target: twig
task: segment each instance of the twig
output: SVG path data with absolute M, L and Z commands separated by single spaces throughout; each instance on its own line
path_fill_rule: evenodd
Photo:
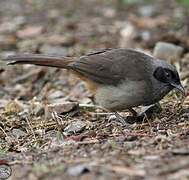
M 104 108 L 101 106 L 90 104 L 79 104 L 79 107 L 84 108 L 88 108 L 101 109 L 107 112 L 108 110 Z
M 8 135 L 7 134 L 1 126 L 0 127 L 0 128 L 7 138 Z
M 75 142 L 75 144 L 81 145 L 90 144 L 94 144 L 99 143 L 99 140 L 95 139 L 94 140 L 86 141 Z
M 34 132 L 33 128 L 30 123 L 27 117 L 26 118 L 27 124 L 28 124 L 31 130 L 33 135 L 34 135 L 34 139 L 36 140 L 35 132 Z
M 90 114 L 92 114 L 100 116 L 104 116 L 111 115 L 115 115 L 115 114 L 111 112 L 107 113 L 109 112 L 105 113 L 102 113 L 104 112 L 100 113 L 99 112 L 95 113 L 91 112 Z
M 189 167 L 189 162 L 188 160 L 185 160 L 181 161 L 176 162 L 178 163 L 174 163 L 167 165 L 166 165 L 160 169 L 155 171 L 154 174 L 157 175 L 163 175 L 167 174 L 172 173 L 181 169 L 184 169 Z
M 33 164 L 33 162 L 31 161 L 24 161 L 16 160 L 11 162 L 8 164 L 12 166 L 13 165 L 19 164 L 20 165 L 29 164 Z
M 61 134 L 64 139 L 68 138 L 63 134 L 61 125 L 59 124 L 58 120 L 57 116 L 58 117 L 57 113 L 56 112 L 52 112 L 51 114 L 53 119 L 56 121 L 57 126 L 58 130 Z
M 124 132 L 123 135 L 128 136 L 135 136 L 144 137 L 148 137 L 152 138 L 155 136 L 152 135 L 140 133 L 130 132 L 132 133 L 128 132 Z
M 152 138 L 155 136 L 152 135 L 140 133 L 132 132 L 124 132 L 120 127 L 116 126 L 119 131 L 125 136 L 135 136 L 144 137 L 148 137 Z

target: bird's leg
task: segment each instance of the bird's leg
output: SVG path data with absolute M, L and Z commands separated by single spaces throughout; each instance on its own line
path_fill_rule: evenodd
M 123 125 L 125 125 L 130 124 L 125 121 L 125 120 L 119 113 L 115 112 L 114 113 L 116 117 L 121 123 Z
M 131 122 L 136 122 L 137 120 L 138 114 L 134 109 L 130 108 L 128 109 L 132 114 L 134 116 L 130 116 L 125 119 L 119 114 L 120 113 L 114 112 L 114 113 L 117 119 L 124 125 L 130 125 Z
M 134 109 L 131 108 L 127 109 L 131 112 L 134 118 L 137 118 L 138 114 L 137 113 Z

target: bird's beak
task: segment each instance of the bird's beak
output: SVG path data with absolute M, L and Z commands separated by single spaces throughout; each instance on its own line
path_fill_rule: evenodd
M 176 88 L 184 94 L 185 94 L 185 91 L 183 86 L 179 83 L 171 82 L 171 85 Z

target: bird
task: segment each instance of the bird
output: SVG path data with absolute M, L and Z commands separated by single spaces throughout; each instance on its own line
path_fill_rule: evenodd
M 173 89 L 176 88 L 184 94 L 184 89 L 180 81 L 179 74 L 174 66 L 164 60 L 158 59 L 137 50 L 131 49 L 117 48 L 119 49 L 108 49 L 95 52 L 79 57 L 68 57 L 44 54 L 21 54 L 9 56 L 0 60 L 8 61 L 7 65 L 28 64 L 32 64 L 34 65 L 61 68 L 69 70 L 87 84 L 88 88 L 94 95 L 95 102 L 107 110 L 115 113 L 116 117 L 120 118 L 117 112 L 128 109 L 136 116 L 136 111 L 132 108 L 142 105 L 147 106 L 158 102 Z

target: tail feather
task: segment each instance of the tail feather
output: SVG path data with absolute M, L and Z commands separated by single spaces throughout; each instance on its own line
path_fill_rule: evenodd
M 51 55 L 35 54 L 20 54 L 22 55 L 17 55 L 9 56 L 6 58 L 0 59 L 1 60 L 6 61 L 10 61 L 6 64 L 10 65 L 21 64 L 32 64 L 41 66 L 45 66 L 54 67 L 70 69 L 69 64 L 75 61 L 76 59 L 76 57 L 64 57 Z

